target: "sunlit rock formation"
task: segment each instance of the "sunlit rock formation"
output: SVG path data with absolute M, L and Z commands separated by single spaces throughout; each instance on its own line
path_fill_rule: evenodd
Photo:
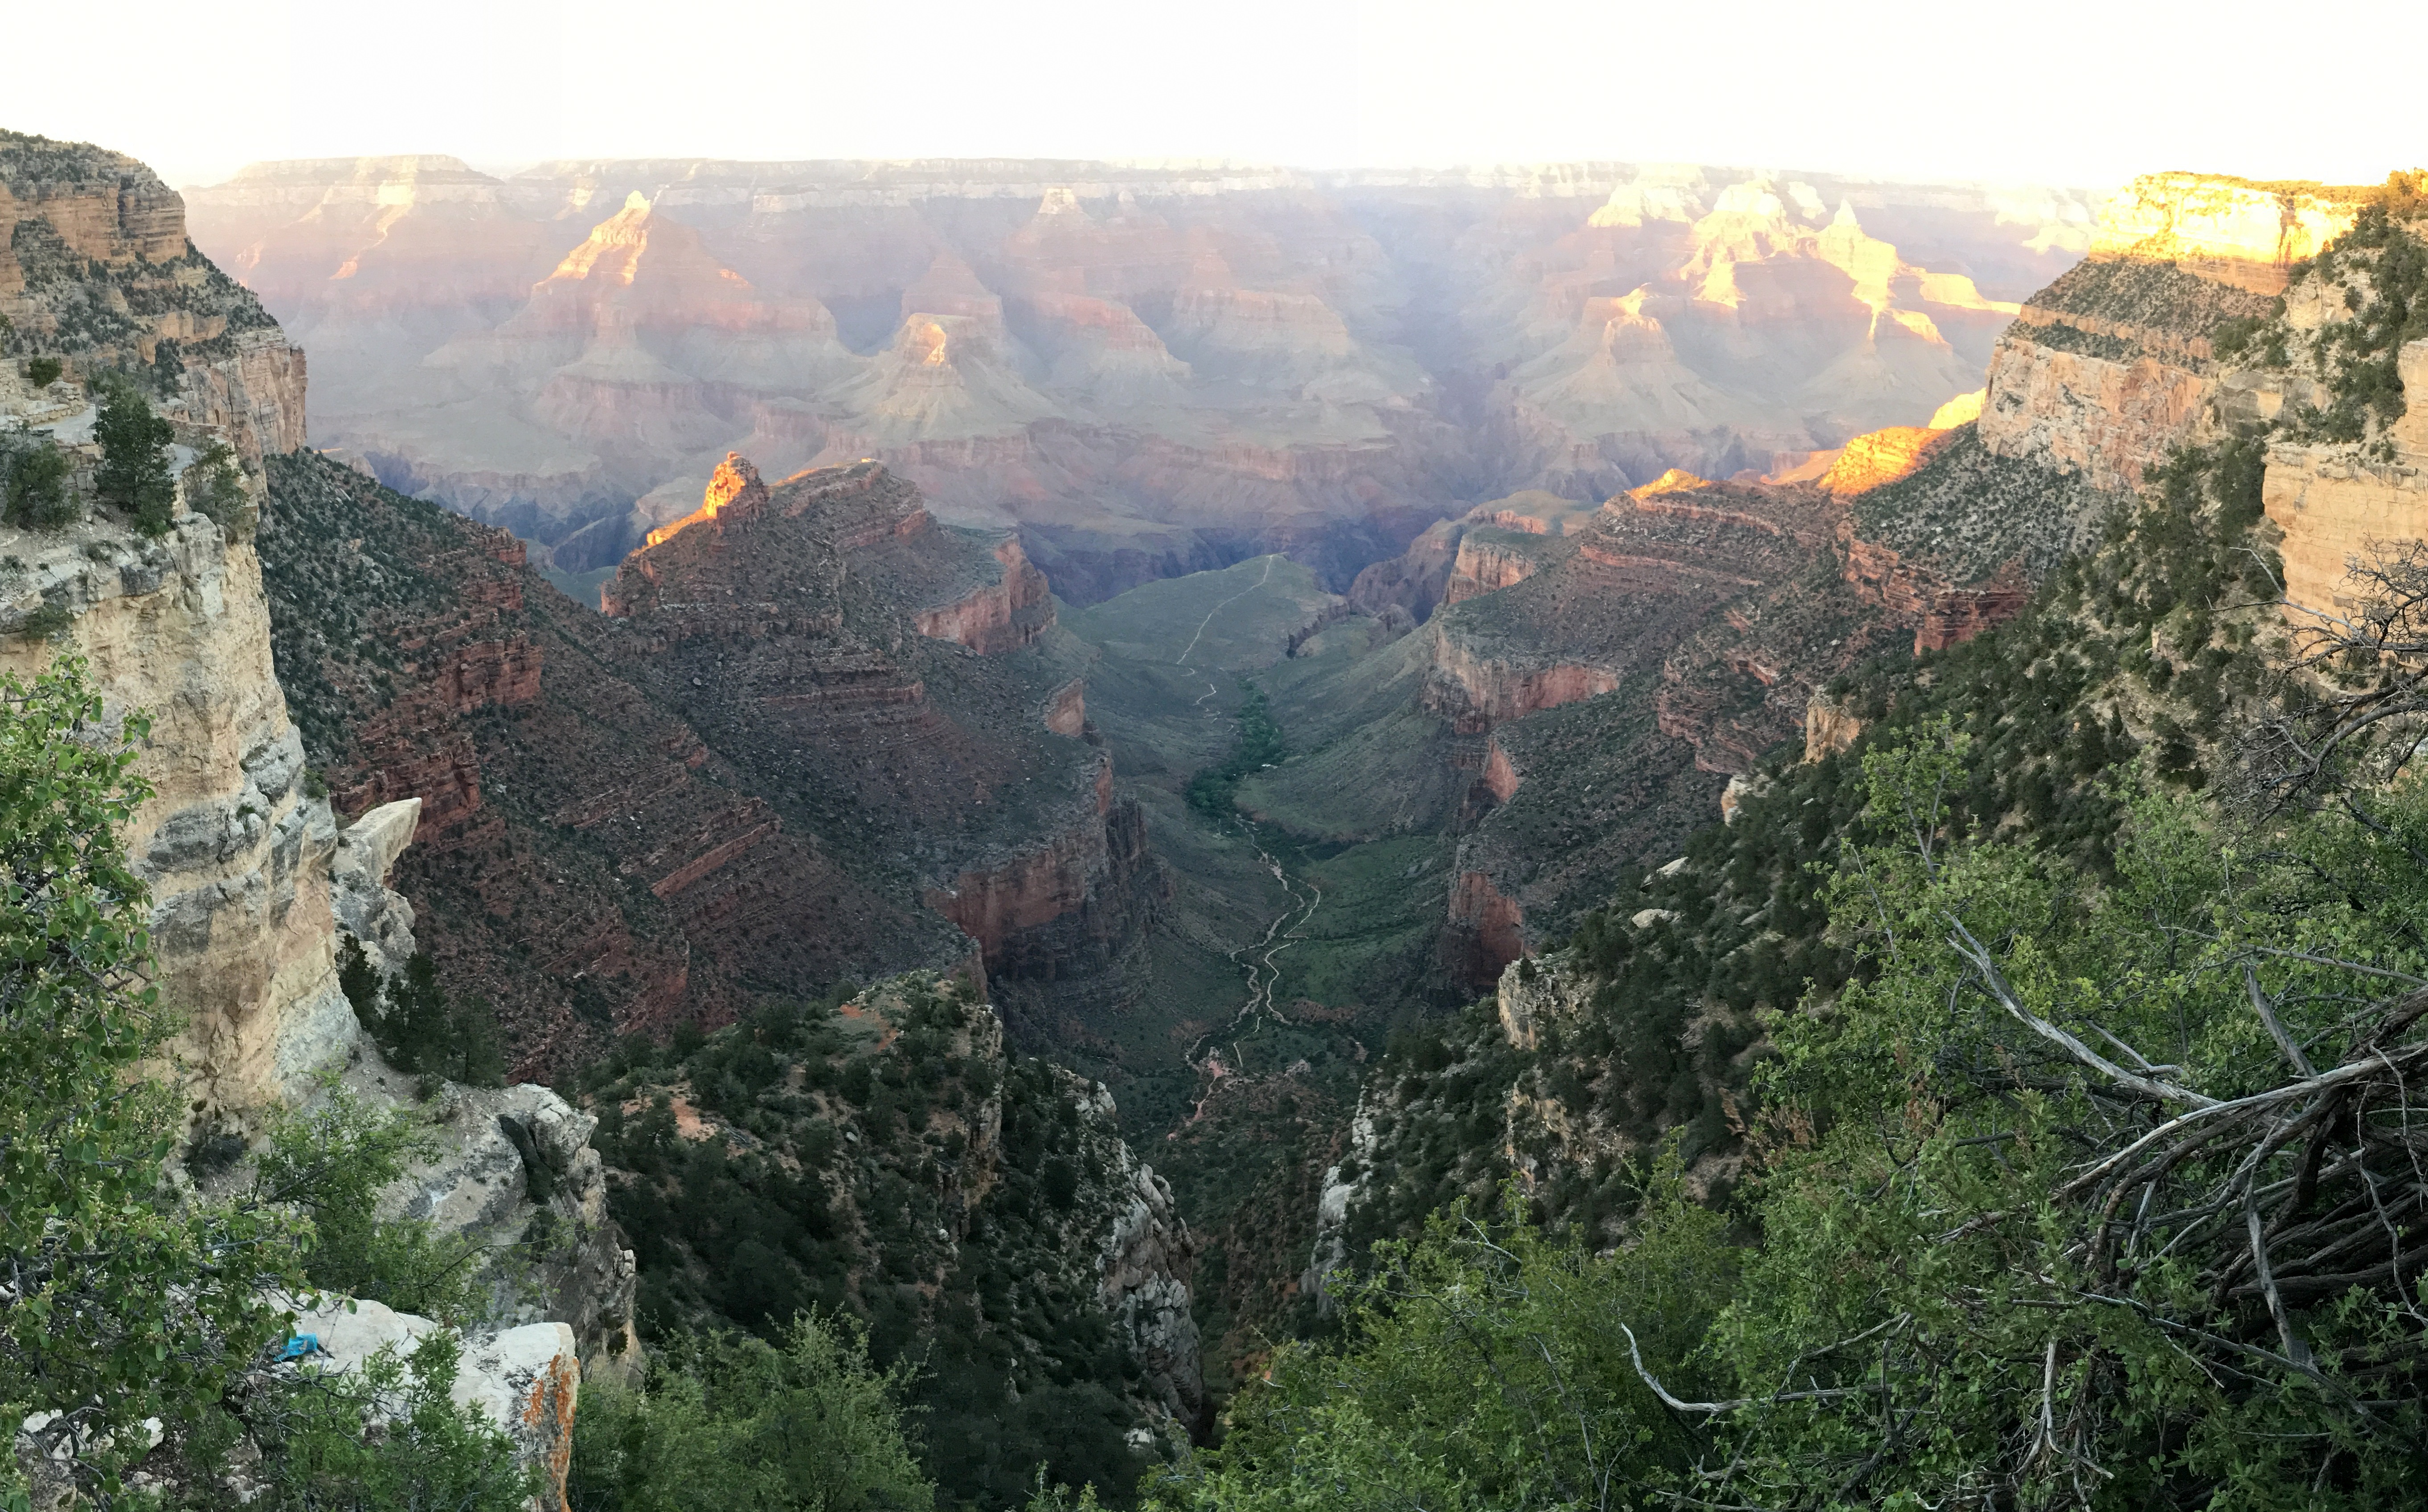
M 1277 549 L 1313 565 L 1335 590 L 1468 502 L 1537 484 L 1586 503 L 1680 464 L 1712 476 L 1764 473 L 1885 424 L 1914 424 L 1973 387 L 2011 304 L 2081 253 L 2090 221 L 2082 197 L 1611 165 L 1329 174 L 1089 164 L 553 162 L 503 180 L 432 157 L 263 165 L 193 196 L 205 245 L 228 254 L 335 373 L 314 433 L 396 485 L 517 531 L 551 572 L 599 572 L 681 512 L 728 449 L 781 473 L 876 457 L 916 483 L 948 520 L 1020 529 L 1025 550 L 1075 603 L 1160 576 Z

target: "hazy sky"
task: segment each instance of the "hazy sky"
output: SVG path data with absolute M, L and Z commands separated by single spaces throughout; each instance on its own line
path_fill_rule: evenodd
M 1439 0 L 135 0 L 111 7 L 25 6 L 8 21 L 9 51 L 46 66 L 9 69 L 0 127 L 100 142 L 142 156 L 176 184 L 213 182 L 251 159 L 414 152 L 450 153 L 494 170 L 558 155 L 1215 157 L 1321 167 L 1606 158 L 1750 164 L 1901 175 L 2108 185 L 2141 171 L 2177 167 L 2356 182 L 2428 160 L 2428 116 L 2402 80 L 2428 45 L 2428 5 L 2418 1 L 1953 0 L 1449 3 Z

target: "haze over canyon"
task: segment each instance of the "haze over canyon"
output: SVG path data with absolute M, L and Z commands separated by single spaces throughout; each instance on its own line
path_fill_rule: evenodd
M 1335 591 L 1437 517 L 1529 487 L 1589 502 L 1682 466 L 1706 476 L 1778 473 L 1880 425 L 1916 424 L 1980 383 L 1992 346 L 2021 301 L 2083 254 L 2094 207 L 2082 192 L 1878 183 L 1804 173 L 1599 164 L 1480 171 L 1312 172 L 1059 162 L 560 162 L 497 179 L 444 156 L 268 163 L 186 195 L 194 244 L 251 287 L 312 360 L 311 435 L 399 488 L 517 531 L 561 580 L 588 586 L 655 528 L 693 509 L 716 461 L 737 448 L 770 475 L 873 456 L 914 481 L 948 521 L 1014 527 L 1066 601 L 1089 603 L 1140 581 L 1278 549 L 1310 564 Z

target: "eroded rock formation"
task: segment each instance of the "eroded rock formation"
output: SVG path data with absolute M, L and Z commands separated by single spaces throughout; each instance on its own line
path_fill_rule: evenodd
M 1016 528 L 1068 602 L 1092 602 L 1145 578 L 1280 549 L 1318 568 L 1334 590 L 1464 501 L 1537 483 L 1587 501 L 1681 463 L 1721 477 L 1925 415 L 1978 382 L 1990 345 L 2018 299 L 2078 256 L 2090 231 L 2081 197 L 1601 164 L 1470 174 L 1309 173 L 1086 164 L 558 162 L 503 180 L 430 156 L 258 165 L 193 196 L 205 245 L 238 269 L 328 366 L 317 434 L 393 483 L 526 534 L 556 571 L 604 568 L 666 521 L 664 488 L 687 502 L 729 448 L 779 472 L 878 457 L 960 523 Z

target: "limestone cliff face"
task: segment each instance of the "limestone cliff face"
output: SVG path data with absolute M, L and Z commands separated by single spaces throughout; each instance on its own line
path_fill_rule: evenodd
M 1099 1304 L 1123 1326 L 1150 1388 L 1171 1418 L 1187 1429 L 1202 1422 L 1206 1407 L 1198 1330 L 1191 1312 L 1191 1292 L 1187 1278 L 1198 1248 L 1174 1205 L 1171 1186 L 1124 1143 L 1115 1145 L 1104 1179 L 1112 1211 L 1098 1242 L 1096 1272 Z M 1083 1108 L 1108 1128 L 1118 1128 L 1113 1101 L 1098 1083 L 1079 1094 Z
M 1613 690 L 1618 679 L 1608 669 L 1578 662 L 1557 661 L 1545 665 L 1501 659 L 1452 635 L 1436 634 L 1432 675 L 1425 692 L 1425 707 L 1450 719 L 1458 734 L 1481 734 L 1501 723 Z
M 402 1084 L 368 1042 L 338 983 L 334 957 L 340 930 L 360 938 L 374 967 L 395 969 L 415 951 L 413 910 L 386 885 L 421 811 L 417 800 L 376 808 L 344 830 L 314 778 L 274 661 L 277 632 L 250 513 L 227 531 L 197 512 L 178 512 L 165 535 L 148 539 L 98 511 L 57 531 L 0 530 L 0 670 L 28 677 L 63 653 L 86 658 L 113 723 L 139 710 L 150 720 L 138 766 L 154 789 L 123 838 L 153 893 L 152 939 L 163 1000 L 187 1026 L 169 1049 L 187 1077 L 189 1120 L 221 1131 L 254 1133 L 269 1110 L 315 1097 L 323 1072 L 337 1072 L 375 1102 L 402 1103 Z M 72 358 L 68 405 L 0 393 L 0 415 L 89 453 L 86 366 L 145 355 L 186 457 L 217 440 L 274 469 L 303 439 L 302 363 L 258 308 L 185 245 L 178 203 L 139 164 L 91 149 L 0 135 L 0 174 L 11 187 L 17 248 L 33 250 L 19 328 Z M 631 1269 L 605 1221 L 597 1154 L 582 1148 L 588 1128 L 548 1116 L 555 1095 L 530 1087 L 455 1096 L 490 1104 L 460 1128 L 439 1130 L 437 1162 L 389 1196 L 468 1210 L 436 1216 L 443 1231 L 527 1227 L 538 1207 L 556 1201 L 568 1238 L 540 1264 L 538 1293 L 508 1281 L 499 1306 L 526 1317 L 568 1313 L 598 1348 L 631 1311 Z M 436 633 L 379 647 L 406 676 L 428 671 L 433 698 L 457 708 L 510 698 L 527 675 L 515 656 L 466 652 L 461 637 Z M 501 1139 L 501 1109 L 528 1117 L 537 1156 L 556 1183 L 536 1197 L 519 1181 L 501 1202 L 460 1201 L 484 1140 Z M 259 317 L 238 343 L 190 323 L 217 297 L 220 316 Z M 149 313 L 107 327 L 80 317 L 107 310 Z M 197 341 L 182 359 L 170 344 L 180 331 Z M 334 618 L 343 606 L 320 602 L 319 618 Z
M 2404 415 L 2387 430 L 2376 456 L 2357 446 L 2286 443 L 2269 448 L 2262 497 L 2269 517 L 2282 529 L 2285 597 L 2292 604 L 2321 612 L 2337 612 L 2353 605 L 2354 590 L 2346 578 L 2350 562 L 2366 559 L 2382 545 L 2428 539 L 2428 340 L 2414 340 L 2398 350 L 2398 374 L 2408 400 Z
M 100 519 L 48 535 L 0 527 L 0 552 L 15 561 L 0 589 L 0 669 L 29 677 L 62 652 L 87 657 L 113 718 L 141 709 L 153 720 L 139 769 L 155 788 L 125 840 L 154 891 L 154 934 L 164 1000 L 189 1020 L 175 1052 L 194 1065 L 205 1116 L 240 1115 L 299 1089 L 317 1069 L 347 1057 L 355 1032 L 352 1013 L 336 987 L 332 955 L 328 867 L 336 831 L 327 804 L 305 795 L 304 751 L 271 669 L 270 623 L 255 552 L 191 513 L 156 542 Z M 66 610 L 70 621 L 54 641 L 26 636 L 18 627 L 41 608 Z
M 1533 554 L 1475 532 L 1462 539 L 1442 600 L 1450 605 L 1521 582 L 1541 565 Z
M 90 145 L 0 132 L 0 313 L 9 323 L 0 341 L 0 356 L 51 354 L 64 359 L 72 382 L 121 366 L 147 368 L 166 415 L 195 437 L 224 436 L 251 463 L 305 444 L 304 361 L 254 296 L 193 249 L 187 237 L 184 202 L 141 163 Z
M 2091 240 L 2090 256 L 2095 260 L 2117 258 L 2174 263 L 2186 271 L 2265 296 L 2283 292 L 2289 264 L 2313 256 L 2352 224 L 2356 208 L 2352 196 L 2316 186 L 2278 186 L 2189 172 L 2165 172 L 2140 177 L 2105 205 Z
M 2223 320 L 2267 318 L 2294 262 L 2310 257 L 2354 221 L 2358 193 L 2268 186 L 2212 176 L 2168 172 L 2140 179 L 2106 205 L 2092 241 L 2090 260 L 2032 297 L 1993 352 L 1978 432 L 1993 453 L 2061 468 L 2104 490 L 2128 491 L 2205 424 L 2221 391 L 2211 338 Z
M 2211 396 L 2211 383 L 2204 375 L 2147 355 L 2126 362 L 2046 348 L 2020 333 L 2000 344 L 1990 367 L 1991 398 L 1980 419 L 1983 437 L 2003 455 L 2027 456 L 2088 474 L 2103 488 L 2132 489 L 2189 433 Z
M 1003 570 L 997 581 L 981 585 L 948 603 L 918 610 L 914 622 L 920 633 L 932 638 L 954 641 L 984 655 L 1011 650 L 1035 641 L 1053 622 L 1053 608 L 1046 579 L 1028 561 L 1017 536 L 1009 536 L 998 543 L 992 552 Z
M 1101 970 L 1142 937 L 1169 889 L 1147 848 L 1144 812 L 1134 798 L 1113 796 L 1110 757 L 1103 757 L 1083 800 L 1045 840 L 958 870 L 925 892 L 925 902 L 976 943 L 991 977 L 1043 982 Z

